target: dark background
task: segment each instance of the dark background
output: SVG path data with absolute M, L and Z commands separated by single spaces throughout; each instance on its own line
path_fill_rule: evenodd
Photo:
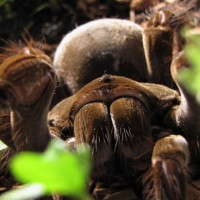
M 48 44 L 54 44 L 58 43 L 65 34 L 79 25 L 91 20 L 106 17 L 129 18 L 129 1 L 122 2 L 115 0 L 0 0 L 0 46 L 4 46 L 8 40 L 14 41 L 18 41 L 21 37 L 24 32 L 29 32 L 33 39 L 38 40 L 45 39 Z

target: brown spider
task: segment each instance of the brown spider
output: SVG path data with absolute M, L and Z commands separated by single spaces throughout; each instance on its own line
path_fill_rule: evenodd
M 75 147 L 80 143 L 88 143 L 91 148 L 93 159 L 91 177 L 89 188 L 91 195 L 96 199 L 154 199 L 158 200 L 173 199 L 179 200 L 186 199 L 198 199 L 200 194 L 195 181 L 199 179 L 199 159 L 200 155 L 199 144 L 199 122 L 200 106 L 179 81 L 177 77 L 178 70 L 188 65 L 183 52 L 177 54 L 183 44 L 181 38 L 177 33 L 180 25 L 186 23 L 181 16 L 186 13 L 187 9 L 175 15 L 170 9 L 165 9 L 158 12 L 149 19 L 145 28 L 127 20 L 113 19 L 107 19 L 97 20 L 81 26 L 67 35 L 60 44 L 56 51 L 52 67 L 50 58 L 36 47 L 32 41 L 26 43 L 24 47 L 14 45 L 1 56 L 2 60 L 0 68 L 0 105 L 1 119 L 5 125 L 0 127 L 0 139 L 8 145 L 10 155 L 23 150 L 43 151 L 46 147 L 51 138 L 58 137 Z M 50 106 L 56 83 L 56 75 L 64 85 L 65 89 L 71 96 L 62 100 L 49 112 Z M 179 93 L 173 89 L 175 83 L 178 88 Z M 179 23 L 175 23 L 177 19 Z

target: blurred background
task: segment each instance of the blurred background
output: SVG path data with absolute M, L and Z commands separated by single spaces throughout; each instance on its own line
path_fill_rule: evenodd
M 17 41 L 25 31 L 25 30 L 29 32 L 32 37 L 37 40 L 45 39 L 48 44 L 53 44 L 58 43 L 65 34 L 79 25 L 91 20 L 106 17 L 129 18 L 129 0 L 115 1 L 117 0 L 0 0 L 0 46 L 3 46 L 7 40 Z

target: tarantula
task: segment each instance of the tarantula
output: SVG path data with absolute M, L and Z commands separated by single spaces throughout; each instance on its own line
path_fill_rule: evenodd
M 158 12 L 149 19 L 145 28 L 127 20 L 113 19 L 107 19 L 97 20 L 81 26 L 67 35 L 62 41 L 56 51 L 52 65 L 51 59 L 32 42 L 27 42 L 25 46 L 13 46 L 1 56 L 2 60 L 0 68 L 0 110 L 2 122 L 9 124 L 0 127 L 0 139 L 8 145 L 10 155 L 20 151 L 28 150 L 35 151 L 43 151 L 52 138 L 58 137 L 75 146 L 80 143 L 88 143 L 91 148 L 93 159 L 91 177 L 89 188 L 91 195 L 96 199 L 198 199 L 200 194 L 195 181 L 199 179 L 199 158 L 200 154 L 199 145 L 199 122 L 200 106 L 179 81 L 177 74 L 180 69 L 189 66 L 182 52 L 177 54 L 182 45 L 182 39 L 177 33 L 179 27 L 173 24 L 178 18 L 180 26 L 182 19 L 180 13 L 176 16 L 171 10 L 165 9 Z M 54 106 L 50 112 L 51 102 L 56 86 L 56 76 L 63 85 L 64 89 L 69 96 Z M 174 89 L 175 83 L 179 92 Z

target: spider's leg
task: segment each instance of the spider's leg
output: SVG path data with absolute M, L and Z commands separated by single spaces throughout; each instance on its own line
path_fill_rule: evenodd
M 180 32 L 181 28 L 187 24 L 191 7 L 194 6 L 192 3 L 179 3 L 177 2 L 171 5 L 165 5 L 165 6 L 155 10 L 150 16 L 144 27 L 143 34 L 143 43 L 147 65 L 148 72 L 149 76 L 149 81 L 155 83 L 163 84 L 172 88 L 174 85 L 172 77 L 170 71 L 170 65 L 173 58 L 179 51 L 183 49 L 184 41 Z
M 171 199 L 178 200 L 182 200 L 186 199 L 186 185 L 187 169 L 187 165 L 189 161 L 189 153 L 188 144 L 184 137 L 177 135 L 171 135 L 161 139 L 157 141 L 154 147 L 152 158 L 153 181 L 153 185 L 155 194 L 155 199 L 158 200 Z
M 181 82 L 178 75 L 180 70 L 185 68 L 189 68 L 191 66 L 190 65 L 185 57 L 184 52 L 180 52 L 177 56 L 173 61 L 171 67 L 171 71 L 173 78 L 176 83 L 181 95 L 180 101 L 180 105 L 177 105 L 172 108 L 166 116 L 164 120 L 165 120 L 165 123 L 173 129 L 177 129 L 182 132 L 181 134 L 186 138 L 189 144 L 192 157 L 191 158 L 192 161 L 198 162 L 200 154 L 200 148 L 199 144 L 200 140 L 200 128 L 199 130 L 200 122 L 200 105 L 197 100 L 195 96 L 190 92 L 188 90 L 185 85 Z
M 0 133 L 3 132 L 0 137 L 8 146 L 17 151 L 28 150 L 33 150 L 40 151 L 44 150 L 50 139 L 51 138 L 49 132 L 47 125 L 47 115 L 53 94 L 56 81 L 54 72 L 51 66 L 51 60 L 44 52 L 38 49 L 31 44 L 26 44 L 22 47 L 13 46 L 12 52 L 6 51 L 1 64 L 0 69 L 0 116 L 7 114 L 9 116 L 2 118 L 6 122 L 2 122 L 4 126 L 0 126 Z M 4 133 L 8 131 L 8 135 Z

